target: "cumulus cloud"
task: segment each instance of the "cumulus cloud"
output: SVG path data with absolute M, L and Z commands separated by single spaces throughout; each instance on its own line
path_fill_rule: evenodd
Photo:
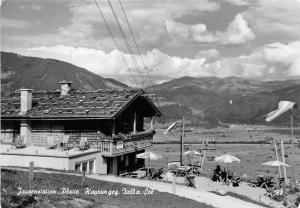
M 300 38 L 300 33 L 300 5 L 299 1 L 295 0 L 282 1 L 280 0 L 257 0 L 254 6 L 250 9 L 243 12 L 244 17 L 250 22 L 252 27 L 254 31 L 267 39 L 273 38 L 273 42 L 275 38 L 278 40 L 284 36 L 285 40 L 294 41 Z
M 20 29 L 25 28 L 31 25 L 31 23 L 23 20 L 9 19 L 10 18 L 1 17 L 1 27 L 4 28 L 11 28 Z
M 131 79 L 131 72 L 139 79 L 137 72 L 129 54 L 122 53 L 129 65 L 129 68 L 125 65 L 118 50 L 113 50 L 110 52 L 105 52 L 102 50 L 87 48 L 58 45 L 49 47 L 45 46 L 28 49 L 21 49 L 17 51 L 23 55 L 33 56 L 56 59 L 68 62 L 87 69 L 101 76 L 114 78 L 133 86 L 138 84 Z M 154 49 L 142 55 L 146 65 L 149 69 L 149 72 L 151 76 L 156 78 L 155 81 L 157 83 L 163 80 L 168 80 L 183 76 L 211 76 L 212 74 L 205 69 L 201 69 L 205 61 L 205 58 L 201 58 L 193 59 L 170 56 L 156 49 Z M 142 66 L 140 57 L 136 56 L 140 66 Z
M 171 36 L 174 37 L 185 38 L 192 37 L 193 41 L 204 43 L 212 43 L 214 42 L 226 45 L 231 44 L 235 45 L 242 44 L 255 38 L 255 35 L 249 26 L 247 21 L 243 18 L 242 14 L 237 14 L 231 23 L 230 23 L 225 31 L 220 31 L 212 32 L 208 31 L 205 24 L 201 24 L 188 25 L 180 23 L 175 22 L 171 20 L 166 21 L 166 29 Z
M 220 52 L 218 50 L 214 49 L 211 49 L 207 50 L 203 50 L 198 52 L 195 56 L 195 58 L 205 58 L 206 62 L 212 62 L 217 60 L 218 58 L 219 60 Z
M 42 9 L 42 6 L 38 4 L 34 3 L 29 4 L 29 1 L 28 4 L 21 5 L 18 7 L 22 10 L 26 10 L 29 9 L 33 10 L 38 11 Z
M 245 6 L 250 5 L 250 1 L 248 0 L 222 0 L 222 1 L 230 3 L 234 5 L 241 6 Z
M 220 57 L 219 52 L 215 49 L 199 51 L 195 58 L 184 58 L 175 56 L 171 56 L 156 49 L 154 49 L 142 55 L 145 63 L 149 70 L 150 76 L 155 78 L 155 83 L 185 76 L 201 77 L 204 76 L 212 76 L 221 77 L 236 76 L 248 78 L 258 78 L 262 79 L 277 78 L 281 78 L 300 75 L 299 65 L 300 61 L 300 42 L 293 42 L 288 44 L 276 43 L 270 44 L 257 49 L 248 55 L 236 57 Z M 101 50 L 87 48 L 58 45 L 49 47 L 45 46 L 28 49 L 20 49 L 18 52 L 23 55 L 36 56 L 46 58 L 51 58 L 69 62 L 73 64 L 87 69 L 101 76 L 114 78 L 120 81 L 133 86 L 143 84 L 137 83 L 130 77 L 132 72 L 137 79 L 140 79 L 129 54 L 123 53 L 123 55 L 127 61 L 129 68 L 125 65 L 120 55 L 119 51 L 115 50 L 108 52 Z M 142 66 L 140 57 L 136 56 L 140 67 Z
M 171 36 L 175 38 L 181 38 L 185 39 L 188 38 L 189 34 L 189 26 L 186 25 L 181 23 L 176 22 L 172 20 L 168 20 L 168 18 L 165 22 L 165 25 L 166 29 L 170 36 Z
M 271 44 L 266 47 L 262 50 L 263 57 L 266 62 L 274 64 L 278 64 L 278 63 L 282 64 L 287 67 L 288 67 L 288 72 L 287 72 L 289 76 L 300 76 L 300 41 L 296 41 L 288 44 L 276 43 Z M 261 52 L 256 52 L 259 53 Z
M 215 62 L 206 65 L 205 67 L 209 67 L 216 74 L 222 77 L 233 75 L 250 78 L 270 79 L 284 79 L 288 77 L 299 76 L 300 74 L 300 70 L 299 66 L 300 60 L 300 41 L 296 41 L 288 44 L 278 43 L 274 43 L 266 45 L 255 50 L 248 55 L 244 55 L 237 57 L 227 57 L 221 58 Z
M 249 27 L 247 22 L 243 17 L 241 14 L 237 14 L 234 19 L 229 25 L 226 31 L 224 32 L 218 32 L 217 35 L 222 43 L 225 44 L 241 44 L 247 41 L 252 40 L 255 38 L 255 34 L 253 32 Z

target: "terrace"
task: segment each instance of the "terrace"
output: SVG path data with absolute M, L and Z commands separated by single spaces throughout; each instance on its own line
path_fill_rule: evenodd
M 99 148 L 100 152 L 103 156 L 112 157 L 141 150 L 151 146 L 152 144 L 154 132 L 156 131 L 150 130 L 146 131 L 140 132 L 135 133 L 127 134 L 126 135 L 122 134 L 115 135 L 109 138 L 103 139 L 99 142 Z

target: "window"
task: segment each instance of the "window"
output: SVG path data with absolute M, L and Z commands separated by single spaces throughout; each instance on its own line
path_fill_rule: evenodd
M 81 163 L 77 164 L 75 164 L 75 170 L 76 172 L 80 172 L 81 170 L 80 169 Z
M 125 157 L 125 166 L 129 166 L 129 156 L 127 154 Z
M 87 162 L 83 162 L 85 163 L 82 163 L 82 172 L 87 172 Z
M 89 173 L 93 173 L 94 165 L 94 161 L 92 160 L 93 161 L 89 161 Z

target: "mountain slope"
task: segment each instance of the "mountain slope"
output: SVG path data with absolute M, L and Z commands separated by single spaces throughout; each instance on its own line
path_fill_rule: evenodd
M 86 70 L 66 62 L 56 60 L 22 56 L 13 53 L 1 52 L 1 92 L 5 94 L 23 87 L 39 90 L 54 90 L 59 89 L 59 82 L 63 80 L 72 81 L 72 88 L 91 90 L 113 88 L 117 89 L 128 88 L 128 86 L 113 79 L 107 79 Z
M 264 122 L 263 115 L 277 108 L 278 102 L 281 100 L 288 100 L 300 103 L 300 80 L 272 81 L 266 81 L 252 80 L 234 77 L 224 78 L 224 79 L 212 77 L 197 78 L 187 77 L 182 77 L 156 86 L 156 89 L 160 97 L 165 97 L 167 101 L 180 103 L 188 106 L 195 115 L 195 111 L 202 112 L 201 116 L 205 115 L 205 119 L 218 120 L 226 122 L 259 123 Z M 285 115 L 273 121 L 276 123 L 287 123 L 289 119 L 289 115 Z M 294 114 L 296 121 L 300 119 L 300 113 L 297 109 Z

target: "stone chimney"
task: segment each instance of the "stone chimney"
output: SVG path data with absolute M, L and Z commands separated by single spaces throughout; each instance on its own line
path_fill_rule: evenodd
M 23 115 L 27 114 L 27 113 L 32 107 L 32 89 L 20 89 L 21 93 L 21 107 L 20 114 L 24 114 Z
M 69 91 L 71 90 L 71 86 L 72 82 L 68 82 L 64 80 L 65 81 L 62 81 L 60 82 L 61 86 L 61 96 L 65 96 L 68 95 Z

